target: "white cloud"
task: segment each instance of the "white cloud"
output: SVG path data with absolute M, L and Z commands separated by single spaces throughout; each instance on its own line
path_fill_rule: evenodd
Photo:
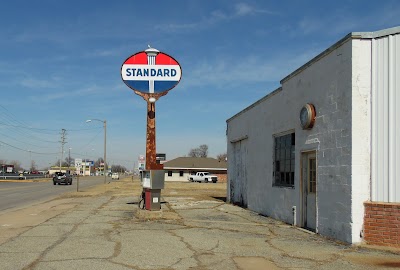
M 25 78 L 20 81 L 20 85 L 21 85 L 28 88 L 50 88 L 55 86 L 56 85 L 53 81 L 47 80 L 43 80 L 31 78 Z
M 216 87 L 227 89 L 234 85 L 242 85 L 247 83 L 264 82 L 275 82 L 279 83 L 279 81 L 304 64 L 323 50 L 313 49 L 300 54 L 296 52 L 289 53 L 285 53 L 281 55 L 251 55 L 241 58 L 225 58 L 220 57 L 213 60 L 199 62 L 194 65 L 183 80 L 185 87 L 207 85 L 212 85 Z
M 233 18 L 238 16 L 242 16 L 253 15 L 257 13 L 271 14 L 275 14 L 277 13 L 268 10 L 262 9 L 256 8 L 258 7 L 251 6 L 246 3 L 239 3 L 235 5 L 235 12 L 232 16 Z
M 155 30 L 160 30 L 173 32 L 187 30 L 189 31 L 197 29 L 205 29 L 216 24 L 229 21 L 234 20 L 240 17 L 257 15 L 255 14 L 260 13 L 264 13 L 273 14 L 275 13 L 265 10 L 259 9 L 255 7 L 251 6 L 246 3 L 239 3 L 234 6 L 233 10 L 229 11 L 215 10 L 211 11 L 209 15 L 205 15 L 201 20 L 189 23 L 171 23 L 167 24 L 163 23 L 155 26 Z

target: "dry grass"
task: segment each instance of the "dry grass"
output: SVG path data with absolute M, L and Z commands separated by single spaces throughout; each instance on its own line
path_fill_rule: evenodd
M 226 196 L 227 183 L 204 183 L 182 182 L 165 182 L 165 187 L 161 192 L 162 196 L 183 197 L 192 197 L 196 199 L 212 199 L 217 198 L 223 200 Z M 123 178 L 117 181 L 110 181 L 109 183 L 89 188 L 83 189 L 78 192 L 71 192 L 66 195 L 66 197 L 81 197 L 102 195 L 106 193 L 108 194 L 112 193 L 113 196 L 140 196 L 142 189 L 139 178 L 127 178 Z

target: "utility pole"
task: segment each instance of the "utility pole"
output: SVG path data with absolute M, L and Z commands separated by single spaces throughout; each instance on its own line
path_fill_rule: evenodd
M 61 156 L 59 169 L 61 173 L 62 162 L 64 149 L 64 144 L 67 142 L 65 141 L 66 137 L 65 139 L 66 133 L 66 129 L 62 129 L 61 134 Z
M 71 156 L 70 155 L 71 147 L 69 147 L 69 151 L 68 162 L 68 170 L 70 170 Z

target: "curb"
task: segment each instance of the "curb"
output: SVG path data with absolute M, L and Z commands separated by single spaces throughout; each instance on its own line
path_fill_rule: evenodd
M 0 180 L 0 182 L 18 182 L 22 183 L 33 182 L 47 182 L 51 180 L 51 178 L 46 179 L 40 178 L 38 179 L 33 179 L 19 180 L 3 179 Z

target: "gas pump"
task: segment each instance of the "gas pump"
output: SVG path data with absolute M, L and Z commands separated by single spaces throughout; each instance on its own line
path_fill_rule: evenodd
M 161 208 L 161 204 L 160 199 L 161 189 L 164 189 L 164 177 L 165 175 L 164 170 L 143 170 L 141 176 L 141 184 L 145 195 L 144 200 L 145 209 L 152 211 L 159 211 Z

